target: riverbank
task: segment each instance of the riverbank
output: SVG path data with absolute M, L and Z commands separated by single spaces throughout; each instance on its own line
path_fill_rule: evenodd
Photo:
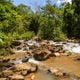
M 9 55 L 4 57 L 0 57 L 0 80 L 3 78 L 3 80 L 8 80 L 6 79 L 13 80 L 54 80 L 52 79 L 57 80 L 80 80 L 80 58 L 79 47 L 80 47 L 79 43 L 67 42 L 56 42 L 49 40 L 51 41 L 45 40 L 36 40 L 33 39 L 29 40 L 17 40 L 13 41 L 11 46 L 10 47 L 10 51 L 13 52 Z

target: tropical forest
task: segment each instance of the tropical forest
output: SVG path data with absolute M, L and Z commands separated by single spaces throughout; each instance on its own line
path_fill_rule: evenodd
M 0 0 L 0 80 L 80 80 L 80 0 Z M 35 4 L 30 4 L 33 3 Z

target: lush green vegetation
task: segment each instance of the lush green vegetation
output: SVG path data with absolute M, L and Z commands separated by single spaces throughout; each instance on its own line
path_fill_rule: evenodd
M 38 36 L 44 39 L 61 40 L 66 40 L 68 38 L 80 38 L 80 0 L 75 0 L 71 3 L 73 4 L 66 3 L 60 6 L 61 7 L 56 7 L 56 6 L 51 4 L 50 0 L 47 1 L 45 6 L 41 7 L 40 9 L 35 12 L 33 12 L 29 6 L 22 4 L 21 4 L 17 6 L 13 5 L 12 0 L 0 0 L 0 47 L 6 46 L 10 45 L 11 41 L 15 39 L 19 39 L 30 38 L 34 36 Z
M 72 0 L 72 4 L 69 4 L 69 3 L 65 5 L 64 10 L 64 15 L 63 19 L 64 23 L 64 31 L 69 38 L 74 37 L 74 38 L 78 38 L 79 40 L 80 36 L 80 0 Z

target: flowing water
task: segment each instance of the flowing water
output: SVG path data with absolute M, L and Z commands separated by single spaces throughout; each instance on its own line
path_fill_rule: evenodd
M 46 71 L 48 70 L 44 70 L 47 68 L 54 68 L 52 69 L 58 68 L 65 71 L 66 72 L 73 74 L 75 74 L 75 75 L 80 77 L 80 61 L 78 62 L 74 60 L 74 57 L 70 56 L 62 56 L 58 57 L 52 57 L 44 61 L 37 61 L 33 58 L 31 58 L 27 61 L 35 64 L 37 64 L 39 67 L 39 71 L 38 69 L 37 73 L 35 73 L 35 77 L 36 75 L 35 80 L 70 80 L 68 79 L 57 79 L 51 74 Z M 63 49 L 70 52 L 75 53 L 80 53 L 80 44 L 79 43 L 75 43 L 67 42 L 65 44 L 62 42 L 58 43 L 56 42 L 52 42 L 49 44 L 59 45 L 63 45 Z M 14 60 L 14 63 L 17 64 L 22 64 L 22 59 L 18 59 Z M 14 56 L 11 56 L 15 58 L 18 56 L 19 57 L 20 56 L 21 58 L 22 54 L 18 53 L 20 54 L 15 55 L 14 53 Z M 41 66 L 44 66 L 44 69 L 41 69 L 40 70 Z M 78 80 L 76 79 L 72 79 L 74 78 L 70 79 L 71 80 Z
M 36 75 L 36 80 L 57 80 L 54 76 L 45 71 L 39 70 Z
M 78 43 L 65 43 L 67 44 L 63 44 L 63 49 L 73 53 L 80 53 L 80 44 Z
M 75 75 L 79 77 L 80 77 L 80 63 L 74 60 L 76 59 L 72 56 L 62 56 L 60 57 L 52 57 L 44 61 L 37 61 L 33 58 L 30 59 L 29 62 L 36 64 L 39 66 L 39 70 L 38 70 L 36 74 L 35 72 L 35 76 L 36 76 L 34 80 L 79 80 L 75 78 L 77 77 L 72 76 L 72 77 L 65 78 L 61 78 L 61 79 L 56 77 L 50 73 L 49 74 L 47 70 L 49 69 L 47 68 L 51 68 L 56 69 L 57 68 L 62 70 L 70 74 Z
M 37 61 L 33 58 L 31 58 L 27 61 L 38 65 L 40 65 L 40 61 Z
M 60 57 L 53 57 L 45 61 L 43 61 L 43 64 L 46 66 L 54 68 L 58 68 L 65 71 L 66 72 L 73 74 L 74 74 L 80 77 L 80 63 L 74 60 L 74 58 L 70 57 L 62 56 Z
M 68 42 L 59 42 L 49 41 L 50 45 L 62 45 L 64 50 L 74 53 L 79 53 L 80 55 L 80 43 Z

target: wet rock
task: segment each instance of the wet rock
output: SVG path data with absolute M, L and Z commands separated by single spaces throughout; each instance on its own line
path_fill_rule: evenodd
M 13 71 L 9 70 L 4 70 L 3 72 L 3 76 L 6 77 L 11 76 L 13 73 Z
M 68 77 L 68 74 L 64 72 L 60 72 L 60 71 L 56 73 L 53 75 L 60 77 Z
M 9 76 L 9 79 L 11 80 L 24 80 L 24 76 L 15 74 L 11 76 Z
M 52 45 L 50 46 L 49 44 L 48 48 L 53 54 L 55 52 L 64 53 L 64 51 L 62 47 L 63 46 L 57 45 L 59 46 Z
M 34 64 L 31 64 L 32 67 L 29 72 L 36 72 L 38 70 L 38 66 Z
M 80 56 L 78 56 L 74 58 L 74 60 L 80 63 Z
M 30 39 L 32 40 L 28 40 L 26 43 L 26 44 L 29 48 L 31 50 L 32 49 L 36 49 L 34 48 L 40 47 L 39 41 L 38 43 L 37 41 Z
M 38 48 L 34 45 L 32 46 L 30 46 L 29 49 L 32 50 L 36 48 Z
M 34 40 L 29 40 L 28 42 L 27 40 L 27 45 L 30 46 L 34 46 L 37 42 Z
M 2 63 L 7 63 L 11 60 L 9 59 L 0 59 L 0 66 L 1 64 Z
M 68 52 L 67 52 L 63 53 L 59 53 L 63 56 L 68 56 L 72 54 Z
M 29 48 L 26 44 L 22 43 L 21 45 L 15 47 L 15 49 L 19 51 L 19 50 L 28 51 L 29 49 Z
M 0 78 L 3 77 L 3 73 L 1 71 L 0 74 Z
M 33 72 L 37 71 L 37 65 L 33 64 L 28 62 L 28 63 L 17 64 L 13 67 L 15 67 L 15 71 L 19 71 L 26 70 L 29 72 Z
M 32 50 L 30 50 L 26 52 L 27 56 L 32 56 Z
M 0 78 L 0 80 L 9 80 L 6 78 Z
M 22 62 L 28 62 L 29 57 L 28 59 L 28 57 L 24 57 L 22 60 Z
M 40 50 L 42 51 L 34 52 L 33 56 L 35 60 L 37 60 L 41 61 L 49 58 L 49 57 L 51 53 L 49 50 Z
M 50 45 L 52 46 L 50 46 L 49 44 L 48 49 L 48 50 L 52 52 L 53 54 L 55 51 L 55 46 Z
M 21 47 L 17 47 L 17 50 L 21 50 Z
M 17 69 L 13 66 L 8 69 L 14 71 Z
M 69 76 L 70 80 L 80 80 L 80 77 L 77 76 L 73 74 L 70 74 Z
M 11 53 L 16 54 L 17 53 L 22 54 L 23 53 L 24 54 L 28 51 L 25 51 L 21 49 L 22 50 L 17 50 L 14 48 L 9 50 L 11 50 Z
M 55 42 L 50 40 L 49 43 L 49 45 L 55 45 Z
M 80 61 L 80 58 L 75 59 L 78 61 Z
M 3 59 L 2 62 L 5 63 L 9 62 L 11 60 L 9 59 Z
M 9 62 L 7 63 L 2 63 L 4 62 L 0 63 L 0 67 L 4 67 L 8 68 L 13 66 L 14 64 Z
M 64 51 L 63 50 L 63 49 L 62 45 L 58 45 L 56 46 L 55 47 L 54 52 Z
M 22 58 L 17 58 L 11 62 L 15 63 L 13 64 L 22 64 Z
M 61 77 L 68 77 L 69 76 L 68 73 L 65 72 L 59 69 L 54 69 L 52 68 L 48 70 L 50 73 L 56 76 Z
M 26 76 L 28 74 L 28 70 L 22 70 L 21 73 L 22 76 Z
M 60 55 L 61 54 L 57 52 L 53 54 L 55 55 L 53 56 L 59 57 Z
M 59 69 L 50 68 L 49 70 L 48 68 L 48 72 L 52 73 L 50 74 L 54 74 L 60 71 L 59 70 Z
M 22 42 L 19 40 L 14 40 L 12 43 L 12 45 L 17 46 L 19 46 Z
M 59 49 L 59 53 L 65 53 L 65 50 L 61 49 L 60 51 Z
M 27 46 L 25 47 L 23 47 L 23 51 L 28 51 L 29 49 L 29 47 Z

